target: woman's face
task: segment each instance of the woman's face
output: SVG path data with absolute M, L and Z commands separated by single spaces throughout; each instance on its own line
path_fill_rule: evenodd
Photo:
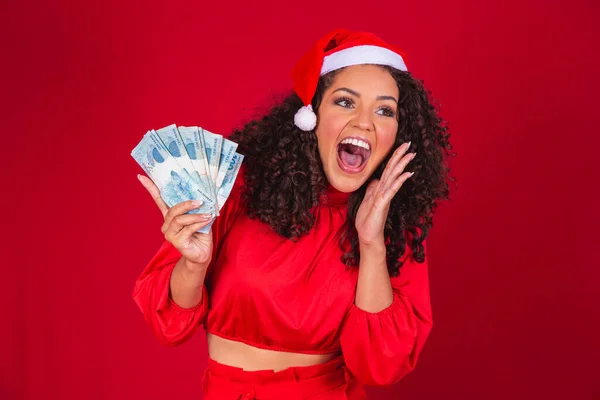
M 353 192 L 362 186 L 392 149 L 398 129 L 397 115 L 399 94 L 398 86 L 389 72 L 377 65 L 357 65 L 345 68 L 337 73 L 331 85 L 324 93 L 318 111 L 316 132 L 319 152 L 327 179 L 332 186 L 341 192 Z

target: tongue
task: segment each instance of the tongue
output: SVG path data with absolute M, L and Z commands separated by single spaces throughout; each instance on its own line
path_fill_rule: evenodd
M 340 153 L 340 157 L 343 162 L 349 166 L 355 168 L 359 167 L 362 164 L 363 158 L 361 155 L 356 154 L 352 154 L 345 151 L 341 151 Z

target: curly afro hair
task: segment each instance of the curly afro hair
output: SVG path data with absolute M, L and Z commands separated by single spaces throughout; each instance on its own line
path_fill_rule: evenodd
M 340 234 L 340 246 L 344 253 L 341 260 L 347 267 L 358 266 L 360 259 L 358 237 L 354 225 L 356 214 L 365 194 L 366 188 L 372 179 L 379 179 L 393 151 L 407 141 L 412 141 L 411 150 L 418 154 L 409 166 L 416 174 L 405 182 L 392 200 L 384 230 L 389 276 L 397 276 L 403 263 L 401 259 L 407 244 L 407 232 L 412 238 L 409 243 L 415 260 L 422 263 L 425 257 L 423 244 L 433 223 L 432 219 L 438 200 L 449 200 L 449 170 L 445 156 L 452 155 L 447 124 L 440 118 L 429 93 L 424 86 L 409 73 L 386 66 L 382 66 L 393 76 L 399 89 L 398 118 L 398 130 L 392 150 L 368 180 L 356 191 L 350 194 L 347 206 L 347 221 Z M 294 125 L 294 114 L 304 104 L 293 91 L 264 115 L 249 122 L 239 129 L 235 129 L 229 138 L 239 144 L 239 151 L 245 155 L 245 196 L 249 218 L 256 218 L 268 224 L 280 235 L 291 240 L 295 240 L 308 232 L 314 224 L 314 217 L 311 209 L 319 204 L 320 195 L 326 191 L 328 185 L 319 155 L 316 136 L 313 131 L 305 132 Z M 317 114 L 325 90 L 330 87 L 340 69 L 321 76 L 312 103 L 313 108 Z

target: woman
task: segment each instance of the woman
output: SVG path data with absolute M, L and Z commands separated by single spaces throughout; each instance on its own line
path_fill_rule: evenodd
M 186 213 L 199 205 L 183 202 L 169 209 L 150 180 L 140 177 L 165 217 L 162 231 L 166 240 L 137 281 L 133 296 L 155 334 L 166 344 L 176 345 L 190 338 L 202 324 L 207 332 L 209 359 L 203 383 L 206 399 L 295 399 L 365 399 L 362 384 L 391 385 L 413 369 L 432 326 L 425 244 L 437 199 L 448 199 L 447 173 L 444 157 L 451 148 L 448 134 L 421 84 L 407 72 L 403 52 L 368 33 L 337 30 L 321 38 L 293 69 L 294 92 L 260 120 L 253 121 L 231 135 L 246 159 L 229 199 L 208 234 L 197 233 L 212 217 Z

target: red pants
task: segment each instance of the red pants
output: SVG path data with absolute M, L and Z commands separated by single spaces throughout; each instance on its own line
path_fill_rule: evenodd
M 292 367 L 276 372 L 272 370 L 246 371 L 240 368 L 226 366 L 208 358 L 208 365 L 203 377 L 204 400 L 303 400 L 310 399 L 335 400 L 365 400 L 366 396 L 362 386 L 349 372 L 341 356 L 326 363 L 305 367 Z

